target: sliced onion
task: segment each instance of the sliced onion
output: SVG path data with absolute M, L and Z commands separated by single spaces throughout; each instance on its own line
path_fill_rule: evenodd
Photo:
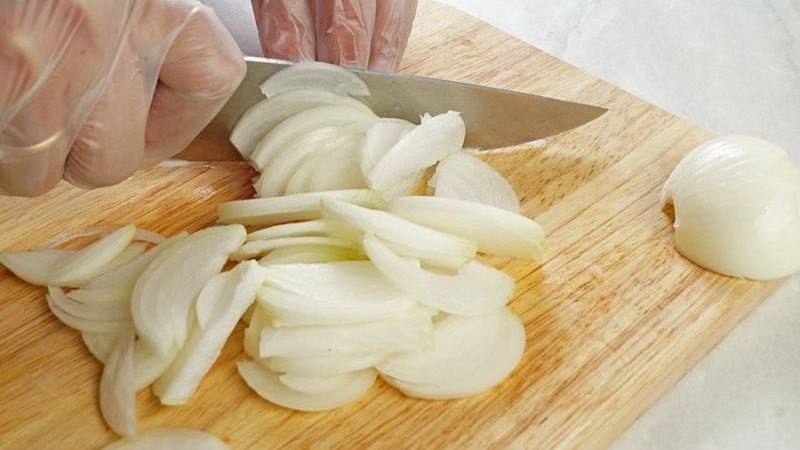
M 108 334 L 117 334 L 128 330 L 132 328 L 133 324 L 130 320 L 120 320 L 108 321 L 87 319 L 72 315 L 65 311 L 56 304 L 55 298 L 59 298 L 59 301 L 69 301 L 63 292 L 59 287 L 50 286 L 46 297 L 48 305 L 51 311 L 61 322 L 70 327 L 80 331 L 85 332 Z
M 260 346 L 260 357 L 282 356 L 287 357 L 295 356 L 299 357 L 338 354 L 397 353 L 430 348 L 433 344 L 431 320 L 391 319 L 362 323 L 332 326 L 278 327 L 268 326 L 263 329 Z
M 70 298 L 62 292 L 60 288 L 50 287 L 49 292 L 51 300 L 57 308 L 74 317 L 95 321 L 132 321 L 129 304 L 85 304 Z
M 119 229 L 75 253 L 69 260 L 63 262 L 63 265 L 51 279 L 49 284 L 59 286 L 73 286 L 87 281 L 96 275 L 102 272 L 104 268 L 122 253 L 135 237 L 136 229 L 132 224 Z
M 84 343 L 91 354 L 99 361 L 104 364 L 107 362 L 108 357 L 117 341 L 119 334 L 104 334 L 88 332 L 82 332 L 81 335 Z
M 363 249 L 378 270 L 398 288 L 403 290 L 425 305 L 451 314 L 474 315 L 485 314 L 505 305 L 514 292 L 514 280 L 503 272 L 474 260 L 463 265 L 456 275 L 446 275 L 435 273 L 422 269 L 393 252 L 390 248 L 374 235 L 368 235 L 364 238 Z
M 279 248 L 271 252 L 258 262 L 263 265 L 275 264 L 318 263 L 324 263 L 338 261 L 361 260 L 366 258 L 360 251 L 352 249 L 335 246 L 305 245 L 307 246 L 296 246 Z
M 279 376 L 280 381 L 289 388 L 302 393 L 315 395 L 320 394 L 324 394 L 346 388 L 348 384 L 352 382 L 353 378 L 361 375 L 352 373 L 347 373 L 332 375 L 321 376 L 287 373 Z
M 319 236 L 299 236 L 255 241 L 246 243 L 238 250 L 231 255 L 231 259 L 240 260 L 248 259 L 262 256 L 268 252 L 275 249 L 288 247 L 313 245 L 332 246 L 340 247 L 354 250 L 359 248 L 359 243 L 344 239 Z
M 320 157 L 313 173 L 310 179 L 309 190 L 313 192 L 357 188 L 365 188 L 366 184 L 359 168 L 358 151 L 358 141 L 354 139 L 350 145 L 344 145 L 337 149 L 327 153 Z
M 327 219 L 317 219 L 308 221 L 276 225 L 249 233 L 247 238 L 248 242 L 289 237 L 308 236 L 329 236 L 338 237 L 346 239 L 357 240 L 361 240 L 361 233 L 345 224 L 338 221 Z
M 137 431 L 136 404 L 136 393 L 134 379 L 134 346 L 135 334 L 132 329 L 119 335 L 104 367 L 99 389 L 99 400 L 101 413 L 105 421 L 113 431 L 122 436 L 135 436 Z
M 374 167 L 399 140 L 405 134 L 415 128 L 414 124 L 405 120 L 390 118 L 380 118 L 367 130 L 361 143 L 359 151 L 359 166 L 365 179 L 368 177 Z
M 378 364 L 387 359 L 389 355 L 385 353 L 378 353 L 376 354 L 366 354 L 362 355 L 354 354 L 323 355 L 307 357 L 276 357 L 267 359 L 269 366 L 272 371 L 290 373 L 294 375 L 302 375 L 323 377 L 343 374 L 364 369 L 370 368 Z
M 346 223 L 367 233 L 374 234 L 397 246 L 393 248 L 404 256 L 419 259 L 422 263 L 441 267 L 452 268 L 459 267 L 475 255 L 477 247 L 473 242 L 419 225 L 384 211 L 374 210 L 327 198 L 322 201 L 325 216 Z
M 28 251 L 0 253 L 0 262 L 19 278 L 31 284 L 42 286 L 47 286 L 53 278 L 54 273 L 62 267 L 64 262 L 73 256 L 78 250 L 40 249 Z
M 396 198 L 388 206 L 388 211 L 415 223 L 442 231 L 477 243 L 479 251 L 489 254 L 541 261 L 545 251 L 545 237 L 543 228 L 534 221 L 524 216 L 498 208 L 468 201 L 439 197 L 417 196 Z
M 403 136 L 378 162 L 374 167 L 367 178 L 368 186 L 380 192 L 387 198 L 405 194 L 396 192 L 397 184 L 414 176 L 422 170 L 432 166 L 448 155 L 458 151 L 463 145 L 465 134 L 465 125 L 459 114 L 451 111 L 428 119 L 423 119 L 421 124 Z
M 434 189 L 434 196 L 441 197 L 459 199 L 488 205 L 507 210 L 513 213 L 519 213 L 520 207 L 519 200 L 510 184 L 500 173 L 480 159 L 463 151 L 459 151 L 451 154 L 439 162 L 432 185 Z
M 245 112 L 235 125 L 230 138 L 235 147 L 245 156 L 249 155 L 258 142 L 271 130 L 285 120 L 303 111 L 322 106 L 331 105 L 343 105 L 358 108 L 367 108 L 364 104 L 356 100 L 327 91 L 319 89 L 298 89 L 278 95 L 268 100 L 263 100 Z
M 363 132 L 378 118 L 368 109 L 357 108 L 350 106 L 333 105 L 310 109 L 290 117 L 271 130 L 256 146 L 248 157 L 259 170 L 263 170 L 268 167 L 279 153 L 307 133 L 321 128 L 335 126 L 346 126 L 351 127 L 356 131 Z
M 333 151 L 340 148 L 354 148 L 358 143 L 361 135 L 348 127 L 337 126 L 335 127 L 326 127 L 314 130 L 299 138 L 289 146 L 281 151 L 270 165 L 264 169 L 259 179 L 255 184 L 256 189 L 260 197 L 268 197 L 286 194 L 288 184 L 304 163 L 314 157 L 319 156 L 316 160 Z M 311 173 L 308 180 L 314 172 L 308 169 Z
M 364 395 L 374 383 L 377 373 L 373 370 L 357 371 L 349 383 L 336 391 L 320 394 L 307 394 L 293 390 L 281 382 L 278 375 L 254 361 L 242 361 L 237 363 L 239 373 L 245 381 L 256 393 L 269 402 L 291 409 L 303 411 L 320 411 L 334 409 L 353 402 Z
M 99 276 L 114 270 L 129 263 L 147 251 L 147 244 L 142 242 L 134 242 L 129 245 L 114 259 L 103 268 L 102 272 Z
M 186 403 L 197 388 L 201 380 L 218 357 L 222 347 L 238 321 L 250 305 L 254 302 L 256 293 L 263 281 L 263 269 L 254 261 L 245 261 L 230 271 L 219 274 L 209 280 L 199 295 L 197 302 L 197 312 L 198 326 L 193 328 L 187 340 L 168 369 L 153 385 L 153 391 L 159 398 L 162 404 L 175 405 Z
M 416 305 L 415 300 L 387 281 L 369 261 L 343 261 L 318 264 L 293 264 L 264 266 L 266 287 L 259 292 L 259 302 L 272 317 L 277 325 L 319 325 L 363 322 L 391 318 L 409 311 Z
M 152 231 L 143 229 L 137 228 L 135 238 L 136 241 L 147 242 L 157 245 L 160 244 L 166 240 L 166 238 L 160 234 Z
M 321 210 L 320 201 L 324 198 L 332 198 L 345 202 L 372 208 L 380 208 L 385 206 L 385 200 L 374 191 L 367 189 L 353 189 L 347 190 L 297 194 L 279 197 L 233 201 L 220 204 L 218 212 L 219 220 L 224 223 L 239 223 L 245 225 L 259 225 L 264 226 L 295 221 L 317 219 L 321 218 Z
M 171 347 L 168 354 L 161 354 L 158 350 L 151 347 L 141 339 L 136 341 L 134 356 L 135 360 L 134 365 L 136 390 L 139 391 L 148 387 L 160 376 L 166 371 L 176 356 L 178 348 Z
M 181 346 L 186 338 L 189 319 L 194 312 L 193 305 L 197 296 L 207 281 L 221 270 L 231 253 L 240 247 L 246 238 L 246 230 L 240 224 L 207 228 L 192 234 L 167 248 L 152 261 L 141 275 L 135 285 L 131 300 L 131 309 L 138 336 L 162 355 L 168 355 Z
M 461 316 L 450 316 L 439 322 L 435 330 L 435 347 L 431 350 L 404 354 L 392 357 L 378 366 L 385 380 L 410 396 L 429 399 L 451 399 L 475 395 L 487 391 L 508 377 L 521 359 L 525 344 L 525 332 L 519 318 L 504 307 L 497 312 L 484 316 L 469 317 Z
M 260 85 L 260 89 L 268 99 L 296 89 L 308 89 L 312 88 L 329 91 L 340 95 L 369 96 L 369 90 L 366 84 L 356 75 L 336 65 L 321 62 L 303 61 L 292 65 L 272 75 Z
M 143 431 L 134 438 L 124 438 L 105 446 L 102 450 L 231 450 L 226 444 L 215 436 L 196 430 L 184 428 L 154 428 Z
M 244 348 L 245 354 L 256 360 L 262 360 L 259 356 L 259 349 L 261 337 L 261 332 L 265 325 L 269 323 L 270 319 L 262 307 L 260 307 L 258 303 L 254 303 L 253 315 L 244 333 Z

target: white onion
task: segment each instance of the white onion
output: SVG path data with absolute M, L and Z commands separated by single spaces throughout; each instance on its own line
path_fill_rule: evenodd
M 338 261 L 358 260 L 365 259 L 365 256 L 357 250 L 335 246 L 317 245 L 302 245 L 275 249 L 258 262 L 263 265 L 276 264 L 315 263 L 324 263 Z
M 268 252 L 280 248 L 313 245 L 332 246 L 355 250 L 359 247 L 359 243 L 344 239 L 319 236 L 298 236 L 254 241 L 245 243 L 243 246 L 231 255 L 231 259 L 238 260 L 248 259 L 262 256 Z
M 47 286 L 52 279 L 55 271 L 62 267 L 64 262 L 75 254 L 78 250 L 69 250 L 45 249 L 47 248 L 28 251 L 0 253 L 0 262 L 19 278 L 31 284 L 42 286 Z
M 49 284 L 59 286 L 73 286 L 85 282 L 103 271 L 104 268 L 122 253 L 135 237 L 136 229 L 132 224 L 121 228 L 80 250 L 67 260 L 63 262 L 63 266 L 55 273 Z
M 104 367 L 99 389 L 99 397 L 100 409 L 105 421 L 113 431 L 122 436 L 135 436 L 137 431 L 136 406 L 136 393 L 134 379 L 134 343 L 135 335 L 132 329 L 119 335 Z
M 197 298 L 197 325 L 192 330 L 185 344 L 181 349 L 168 369 L 153 385 L 153 391 L 159 398 L 162 404 L 176 405 L 186 403 L 194 392 L 202 378 L 217 358 L 225 342 L 240 318 L 255 299 L 256 292 L 263 282 L 263 273 L 261 267 L 254 261 L 245 261 L 230 271 L 219 274 L 209 280 Z
M 296 170 L 291 176 L 287 182 L 284 195 L 288 195 L 311 192 L 310 185 L 312 177 L 320 160 L 326 153 L 324 152 L 320 152 L 308 156 L 302 160 Z
M 101 276 L 105 274 L 129 263 L 143 254 L 147 249 L 147 244 L 142 242 L 133 242 L 125 248 L 118 256 L 111 261 L 103 268 L 98 276 Z
M 433 345 L 432 326 L 430 318 L 421 319 L 397 318 L 354 324 L 331 326 L 281 327 L 266 326 L 262 331 L 260 347 L 260 357 L 271 357 L 276 356 L 297 357 L 342 354 L 396 353 L 429 348 Z
M 258 361 L 263 361 L 259 355 L 259 349 L 261 337 L 261 332 L 266 324 L 270 323 L 270 318 L 264 310 L 258 303 L 253 303 L 253 314 L 248 325 L 244 333 L 244 348 L 245 354 Z
M 88 319 L 72 315 L 61 308 L 55 303 L 62 303 L 70 301 L 59 287 L 49 286 L 46 297 L 48 305 L 51 311 L 61 322 L 70 327 L 78 330 L 84 332 L 107 334 L 114 334 L 126 331 L 132 328 L 133 324 L 130 320 L 102 320 Z
M 363 249 L 378 270 L 392 283 L 398 288 L 403 290 L 425 305 L 451 314 L 474 315 L 485 314 L 505 305 L 513 293 L 514 287 L 514 280 L 503 272 L 474 260 L 463 265 L 455 275 L 447 275 L 430 272 L 403 258 L 395 253 L 375 235 L 368 235 L 364 238 Z
M 329 263 L 270 265 L 264 266 L 265 276 L 265 288 L 260 291 L 258 297 L 261 305 L 271 316 L 277 325 L 320 325 L 364 322 L 390 318 L 411 311 L 416 303 L 413 298 L 387 281 L 369 261 L 342 261 Z
M 326 219 L 318 219 L 307 221 L 283 224 L 272 226 L 249 233 L 247 239 L 248 242 L 289 237 L 308 236 L 326 236 L 338 237 L 346 239 L 357 240 L 361 240 L 361 233 L 343 223 L 334 220 Z
M 468 317 L 464 316 L 450 316 L 437 323 L 434 333 L 435 345 L 432 350 L 408 353 L 391 357 L 377 367 L 385 380 L 410 396 L 429 399 L 446 399 L 466 397 L 487 391 L 508 377 L 521 359 L 525 344 L 525 332 L 519 318 L 507 309 L 503 308 L 485 316 Z
M 342 95 L 369 96 L 369 90 L 366 84 L 356 75 L 336 65 L 321 62 L 309 61 L 304 61 L 292 65 L 274 74 L 262 83 L 260 87 L 263 94 L 269 98 L 298 89 L 308 89 L 312 88 L 328 91 Z
M 471 241 L 422 226 L 383 211 L 369 209 L 331 199 L 323 199 L 324 216 L 341 221 L 361 230 L 366 233 L 374 234 L 391 243 L 396 244 L 393 248 L 404 256 L 419 259 L 422 263 L 441 267 L 456 268 L 474 256 L 477 249 L 476 245 Z
M 153 428 L 141 432 L 134 438 L 124 438 L 105 446 L 102 450 L 231 450 L 226 444 L 215 436 L 196 430 L 184 428 Z
M 754 279 L 771 279 L 784 277 L 800 270 L 800 169 L 790 162 L 785 151 L 763 140 L 746 136 L 729 136 L 708 141 L 689 153 L 676 167 L 667 181 L 662 192 L 662 204 L 673 204 L 675 212 L 675 242 L 679 252 L 699 265 L 723 274 Z
M 366 109 L 364 104 L 356 100 L 327 91 L 318 89 L 298 89 L 278 95 L 268 100 L 263 100 L 245 112 L 235 125 L 231 135 L 230 140 L 243 156 L 248 156 L 256 145 L 266 134 L 283 121 L 300 112 L 318 107 L 329 105 L 340 105 Z
M 363 132 L 378 118 L 367 109 L 357 108 L 350 106 L 333 105 L 310 109 L 290 117 L 271 130 L 256 146 L 248 157 L 259 170 L 263 170 L 268 167 L 279 153 L 304 135 L 320 128 L 336 126 L 345 126 L 352 127 L 354 131 Z
M 187 335 L 187 325 L 193 311 L 193 302 L 207 281 L 221 270 L 231 253 L 241 246 L 246 238 L 246 230 L 240 225 L 229 225 L 209 228 L 196 232 L 170 246 L 157 256 L 141 275 L 135 285 L 131 300 L 132 315 L 138 336 L 162 356 L 173 354 L 182 345 Z
M 321 394 L 307 394 L 293 390 L 281 382 L 278 375 L 254 361 L 242 361 L 237 363 L 239 373 L 248 385 L 260 396 L 270 402 L 286 408 L 304 411 L 320 411 L 334 409 L 352 403 L 365 394 L 374 383 L 377 373 L 373 370 L 357 371 L 349 383 L 337 390 Z
M 292 357 L 288 358 L 280 357 L 274 357 L 266 360 L 269 365 L 270 369 L 276 372 L 285 372 L 297 375 L 317 376 L 322 377 L 347 373 L 372 367 L 387 359 L 390 355 L 383 353 L 375 354 L 354 354 L 350 355 L 346 354 L 311 356 L 313 357 Z
M 120 334 L 106 334 L 87 332 L 82 332 L 81 334 L 83 342 L 91 354 L 99 361 L 104 364 L 107 360 Z
M 126 304 L 87 304 L 74 300 L 63 294 L 60 288 L 50 287 L 49 291 L 51 299 L 54 305 L 66 313 L 77 318 L 96 321 L 131 321 L 130 305 Z
M 434 196 L 459 199 L 488 205 L 507 210 L 513 213 L 519 213 L 520 207 L 518 197 L 507 180 L 493 168 L 480 159 L 463 151 L 459 151 L 451 154 L 439 162 L 431 184 L 434 189 Z
M 221 203 L 218 210 L 219 220 L 224 223 L 239 223 L 245 225 L 259 225 L 263 226 L 303 220 L 317 219 L 321 218 L 321 208 L 320 201 L 325 198 L 332 198 L 341 201 L 371 208 L 380 208 L 385 206 L 385 201 L 377 192 L 367 189 L 353 189 L 347 190 L 296 194 L 279 197 L 241 200 Z
M 347 373 L 321 376 L 287 373 L 279 376 L 280 381 L 289 388 L 302 393 L 311 394 L 324 394 L 346 388 L 348 384 L 352 381 L 354 377 L 363 376 L 362 374 L 356 374 L 352 373 Z
M 161 354 L 158 349 L 154 349 L 148 344 L 140 339 L 136 341 L 134 356 L 135 360 L 134 365 L 136 391 L 139 391 L 146 388 L 158 379 L 168 368 L 176 356 L 178 349 L 174 347 L 170 349 L 168 354 Z
M 418 176 L 420 171 L 432 166 L 448 155 L 458 151 L 463 145 L 465 134 L 465 125 L 459 114 L 451 111 L 428 119 L 423 118 L 422 123 L 402 137 L 376 164 L 367 178 L 368 186 L 380 192 L 387 198 L 392 198 L 399 195 L 407 195 L 407 192 L 398 192 L 398 186 L 408 186 L 408 179 Z
M 358 141 L 354 140 L 348 145 L 343 145 L 337 149 L 327 153 L 320 157 L 314 171 L 311 176 L 309 186 L 310 191 L 321 191 L 336 190 L 358 188 L 365 188 L 366 184 L 359 168 L 358 149 Z
M 359 165 L 364 178 L 367 178 L 375 166 L 385 155 L 400 139 L 403 135 L 415 128 L 414 124 L 405 120 L 390 118 L 380 118 L 367 130 L 361 143 L 359 153 L 360 160 Z
M 476 243 L 479 251 L 489 254 L 541 261 L 545 250 L 545 237 L 543 228 L 534 221 L 524 216 L 491 206 L 467 201 L 440 197 L 410 196 L 395 199 L 386 207 L 388 211 L 415 223 L 458 236 Z

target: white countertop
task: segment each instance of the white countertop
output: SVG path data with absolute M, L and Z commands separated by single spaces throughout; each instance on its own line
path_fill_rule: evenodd
M 800 3 L 796 0 L 504 0 L 500 9 L 496 0 L 443 0 L 646 100 L 718 134 L 752 134 L 782 145 L 800 163 Z M 741 449 L 800 450 L 800 276 L 794 278 L 755 312 L 637 422 L 612 446 L 612 450 L 736 450 Z M 215 8 L 247 54 L 260 54 L 249 0 L 203 0 Z

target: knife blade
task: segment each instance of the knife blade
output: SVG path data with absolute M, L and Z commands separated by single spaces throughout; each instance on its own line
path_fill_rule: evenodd
M 593 120 L 608 110 L 599 107 L 496 88 L 411 75 L 348 69 L 359 76 L 369 87 L 371 95 L 362 99 L 378 116 L 402 118 L 417 123 L 423 113 L 438 114 L 451 110 L 460 112 L 466 124 L 465 147 L 488 149 L 516 145 L 547 137 L 575 128 Z M 262 82 L 276 72 L 292 64 L 291 62 L 255 57 L 246 57 L 247 69 L 246 76 L 230 99 L 195 141 L 199 145 L 192 145 L 175 157 L 179 159 L 208 161 L 223 160 L 241 160 L 241 156 L 230 143 L 228 138 L 236 122 L 246 110 L 265 99 L 259 88 Z

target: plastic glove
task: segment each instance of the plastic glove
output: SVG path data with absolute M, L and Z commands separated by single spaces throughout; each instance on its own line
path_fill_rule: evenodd
M 252 0 L 264 56 L 292 60 L 318 60 L 350 67 L 357 67 L 388 71 L 396 70 L 399 65 L 407 43 L 416 9 L 417 0 Z
M 151 164 L 175 154 L 191 142 L 223 105 L 241 81 L 245 72 L 243 57 L 235 43 L 211 10 L 192 0 L 0 0 L 0 193 L 31 196 L 46 192 L 63 178 L 80 187 L 106 186 L 124 180 L 144 164 Z

